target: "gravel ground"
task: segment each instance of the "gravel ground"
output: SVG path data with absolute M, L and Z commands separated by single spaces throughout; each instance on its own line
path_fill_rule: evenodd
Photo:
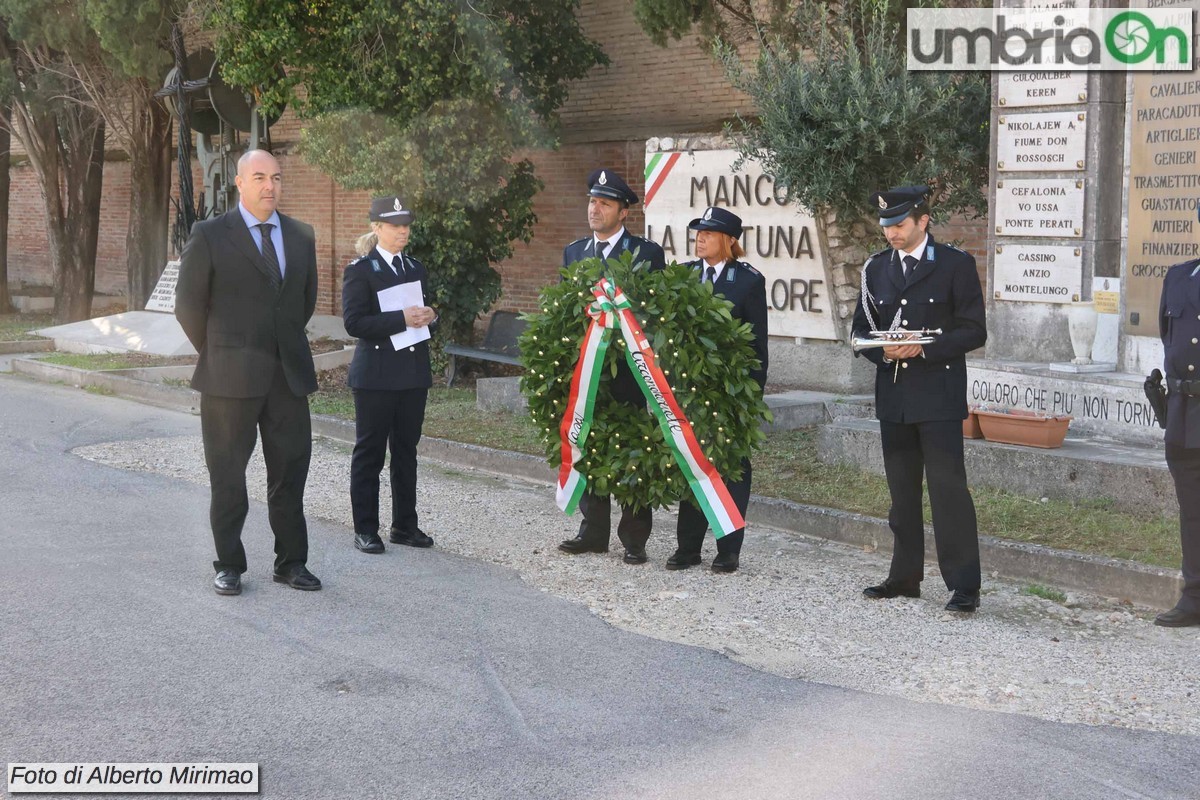
M 927 567 L 924 598 L 868 602 L 860 590 L 886 575 L 887 555 L 750 525 L 738 574 L 716 576 L 706 568 L 715 547 L 707 543 L 703 568 L 668 573 L 662 564 L 674 548 L 674 514 L 659 511 L 648 549 L 650 564 L 625 566 L 615 539 L 612 552 L 570 557 L 555 550 L 558 542 L 573 535 L 579 518 L 567 518 L 555 507 L 552 489 L 423 461 L 419 486 L 420 524 L 442 550 L 511 567 L 532 587 L 581 603 L 616 627 L 657 638 L 716 650 L 753 667 L 779 675 L 923 701 L 1031 715 L 1057 721 L 1200 735 L 1200 683 L 1196 680 L 1200 629 L 1162 629 L 1151 625 L 1154 611 L 1088 595 L 1069 595 L 1063 604 L 1020 593 L 1025 586 L 986 575 L 981 611 L 972 618 L 943 611 L 947 593 L 935 567 Z M 80 456 L 119 468 L 155 472 L 207 485 L 199 436 L 112 443 L 78 449 Z M 351 547 L 348 446 L 319 439 L 315 444 L 306 500 L 307 513 L 346 525 L 344 542 L 313 541 L 311 547 Z M 258 453 L 251 464 L 250 493 L 258 501 L 265 500 L 265 477 Z M 384 558 L 411 558 L 408 549 L 389 545 Z M 384 515 L 389 505 L 386 476 L 382 486 Z

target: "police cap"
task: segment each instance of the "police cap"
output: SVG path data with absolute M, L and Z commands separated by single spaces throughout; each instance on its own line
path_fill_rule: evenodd
M 894 187 L 889 190 L 874 193 L 871 197 L 872 204 L 877 207 L 880 217 L 879 221 L 880 225 L 886 227 L 898 224 L 903 221 L 916 206 L 929 200 L 930 188 L 925 185 Z
M 721 232 L 738 239 L 742 236 L 743 230 L 742 218 L 725 209 L 713 206 L 708 208 L 700 218 L 694 219 L 688 224 L 688 228 L 695 230 L 711 230 Z
M 588 194 L 592 196 L 616 200 L 628 206 L 638 202 L 638 197 L 621 177 L 610 169 L 603 168 L 593 171 L 588 178 Z
M 416 217 L 413 210 L 407 206 L 399 196 L 391 195 L 392 196 L 378 197 L 373 199 L 370 206 L 369 219 L 374 222 L 384 222 L 396 225 L 410 225 Z

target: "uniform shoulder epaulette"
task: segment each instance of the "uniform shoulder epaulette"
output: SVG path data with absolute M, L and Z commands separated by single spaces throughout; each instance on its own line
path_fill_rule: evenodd
M 884 248 L 877 252 L 871 254 L 867 259 L 868 262 L 880 256 L 882 256 L 891 252 L 892 248 L 890 246 Z
M 946 247 L 955 251 L 969 255 L 969 253 L 961 248 L 955 245 L 947 243 L 938 242 L 938 244 L 942 244 Z
M 744 262 L 739 262 L 743 268 L 747 270 L 751 274 L 756 276 L 761 274 L 758 270 L 751 265 Z
M 566 247 L 570 247 L 580 243 L 586 241 L 592 237 L 582 237 L 569 243 Z

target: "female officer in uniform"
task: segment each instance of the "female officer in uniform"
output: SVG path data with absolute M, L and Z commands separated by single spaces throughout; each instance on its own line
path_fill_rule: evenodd
M 739 243 L 743 230 L 741 218 L 726 209 L 710 206 L 701 217 L 690 222 L 689 228 L 697 231 L 696 244 L 697 260 L 687 263 L 693 268 L 696 279 L 712 284 L 714 292 L 734 304 L 731 313 L 735 320 L 750 323 L 754 336 L 752 346 L 761 364 L 751 375 L 762 390 L 765 384 L 768 362 L 767 335 L 767 302 L 764 276 L 750 265 L 738 260 L 745 254 Z M 700 564 L 702 547 L 708 524 L 703 512 L 689 499 L 680 501 L 677 531 L 678 550 L 667 560 L 666 569 L 679 570 Z M 714 572 L 729 573 L 738 570 L 740 551 L 744 537 L 744 527 L 717 540 L 717 555 L 710 566 Z M 727 482 L 727 488 L 739 511 L 745 516 L 751 488 L 751 465 L 748 458 L 742 462 L 742 474 L 739 480 Z
M 385 552 L 379 533 L 379 478 L 389 444 L 392 453 L 390 473 L 393 502 L 390 542 L 416 547 L 431 547 L 434 541 L 418 528 L 416 508 L 416 450 L 421 434 L 428 388 L 432 385 L 428 340 L 396 350 L 389 337 L 405 330 L 434 324 L 436 311 L 424 304 L 393 311 L 381 311 L 378 292 L 403 283 L 420 282 L 422 298 L 428 298 L 427 273 L 421 262 L 403 254 L 415 214 L 396 196 L 373 199 L 369 216 L 376 244 L 362 257 L 347 267 L 344 276 L 342 305 L 345 330 L 359 340 L 349 371 L 349 384 L 353 391 L 356 417 L 356 441 L 351 458 L 351 497 L 356 549 L 373 554 Z

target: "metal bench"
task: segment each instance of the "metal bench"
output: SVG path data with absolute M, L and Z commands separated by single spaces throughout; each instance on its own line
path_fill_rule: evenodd
M 457 358 L 465 358 L 520 366 L 520 354 L 518 346 L 518 339 L 528 324 L 514 311 L 496 311 L 491 315 L 484 338 L 480 346 L 476 347 L 452 343 L 445 345 L 444 352 L 450 356 L 447 375 L 447 386 L 452 386 L 457 372 Z

